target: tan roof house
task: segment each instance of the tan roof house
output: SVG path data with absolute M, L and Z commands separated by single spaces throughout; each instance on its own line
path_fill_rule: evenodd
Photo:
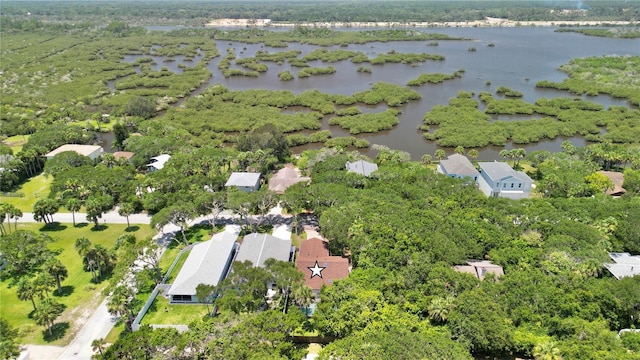
M 273 191 L 279 194 L 283 194 L 287 188 L 297 183 L 302 182 L 307 182 L 312 179 L 308 177 L 304 177 L 300 176 L 300 170 L 296 168 L 291 164 L 286 164 L 284 168 L 280 169 L 269 181 L 269 190 Z
M 619 172 L 607 171 L 598 171 L 598 173 L 604 175 L 612 181 L 614 185 L 614 189 L 608 189 L 604 192 L 608 195 L 615 196 L 620 196 L 626 193 L 626 190 L 622 186 L 624 182 L 624 174 Z
M 496 278 L 504 275 L 502 267 L 498 265 L 493 264 L 489 261 L 484 260 L 482 261 L 468 261 L 467 264 L 469 265 L 462 265 L 454 266 L 454 270 L 464 273 L 468 273 L 476 277 L 482 281 L 488 273 L 494 274 Z

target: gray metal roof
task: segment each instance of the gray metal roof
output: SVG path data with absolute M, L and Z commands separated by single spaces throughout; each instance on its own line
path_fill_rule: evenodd
M 632 277 L 640 274 L 640 255 L 633 256 L 628 253 L 609 253 L 609 255 L 615 263 L 605 263 L 604 266 L 618 279 L 626 277 Z
M 458 175 L 469 176 L 474 177 L 479 175 L 479 173 L 467 157 L 459 154 L 455 154 L 448 156 L 448 158 L 440 161 L 440 164 L 447 174 L 452 175 Z
M 197 244 L 193 247 L 174 282 L 168 292 L 169 295 L 195 295 L 197 286 L 202 283 L 216 286 L 225 276 L 224 271 L 234 247 L 238 234 L 226 231 L 224 231 L 214 235 L 211 240 Z
M 290 239 L 281 239 L 268 234 L 252 233 L 244 237 L 241 245 L 235 260 L 242 262 L 248 260 L 258 267 L 263 267 L 266 260 L 272 258 L 282 261 L 289 261 L 292 243 Z
M 230 176 L 228 180 L 225 184 L 225 186 L 252 187 L 256 185 L 259 182 L 261 174 L 260 173 L 240 172 L 233 172 Z
M 481 169 L 481 171 L 485 173 L 489 176 L 491 180 L 497 181 L 501 181 L 512 177 L 523 182 L 533 182 L 531 178 L 525 173 L 520 171 L 516 171 L 510 166 L 507 163 L 494 161 L 495 162 L 479 162 L 478 164 Z
M 361 160 L 354 162 L 346 162 L 346 169 L 350 172 L 358 173 L 367 177 L 373 172 L 378 170 L 377 164 L 368 162 L 363 160 Z

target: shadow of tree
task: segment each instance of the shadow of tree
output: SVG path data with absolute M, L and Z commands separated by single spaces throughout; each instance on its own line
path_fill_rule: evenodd
M 78 223 L 74 226 L 77 228 L 83 228 L 88 226 L 89 224 L 86 222 L 81 222 L 83 223 Z
M 58 222 L 51 222 L 53 223 L 46 224 L 38 230 L 44 232 L 53 232 L 62 231 L 66 229 L 68 225 L 63 225 Z
M 96 226 L 95 225 L 89 230 L 95 232 L 104 231 L 109 228 L 107 227 L 109 226 L 102 224 L 100 224 Z
M 70 295 L 74 292 L 75 288 L 74 286 L 70 285 L 66 285 L 61 287 L 62 292 L 59 294 L 57 291 L 57 289 L 53 292 L 54 296 L 59 297 L 66 297 Z
M 70 326 L 69 322 L 60 322 L 62 323 L 57 323 L 52 326 L 51 330 L 51 334 L 49 333 L 49 329 L 45 329 L 42 333 L 43 335 L 43 339 L 47 342 L 51 342 L 59 339 L 63 337 Z
M 132 226 L 130 226 L 125 229 L 125 232 L 135 232 L 139 230 L 140 228 L 140 226 L 136 225 Z

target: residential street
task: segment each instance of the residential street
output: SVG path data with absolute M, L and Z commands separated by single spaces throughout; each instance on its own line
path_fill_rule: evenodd
M 65 360 L 70 359 L 89 360 L 94 353 L 91 344 L 95 339 L 106 337 L 113 327 L 117 319 L 111 316 L 107 309 L 107 299 L 105 299 L 87 320 L 70 344 L 64 347 L 41 345 L 25 345 L 29 353 L 29 360 Z M 274 225 L 274 236 L 290 237 L 291 233 L 290 227 L 291 217 L 286 215 L 281 215 L 281 208 L 277 207 L 270 211 L 265 220 Z M 168 224 L 152 238 L 165 247 L 170 243 L 179 228 L 172 224 Z M 102 215 L 99 223 L 110 224 L 127 224 L 126 218 L 119 215 L 115 212 L 110 212 Z M 146 214 L 134 214 L 129 216 L 129 224 L 150 224 L 151 217 Z M 216 219 L 216 223 L 225 224 L 233 224 L 237 218 L 231 211 L 225 211 Z M 53 215 L 54 221 L 62 223 L 73 223 L 73 217 L 72 213 L 57 213 Z M 36 222 L 33 217 L 33 213 L 25 213 L 17 222 Z M 199 217 L 189 221 L 188 225 L 192 226 L 207 221 L 207 217 Z M 75 223 L 87 222 L 85 213 L 75 213 Z

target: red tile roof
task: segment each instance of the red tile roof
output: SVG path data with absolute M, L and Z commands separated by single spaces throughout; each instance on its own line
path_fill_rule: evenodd
M 317 238 L 306 240 L 301 243 L 299 255 L 296 261 L 296 266 L 305 276 L 305 284 L 313 290 L 320 290 L 323 284 L 329 286 L 336 280 L 342 279 L 347 277 L 349 273 L 349 260 L 340 256 L 330 256 L 326 242 Z M 319 276 L 310 269 L 315 267 L 317 261 L 318 267 L 322 269 L 319 272 L 321 276 Z

